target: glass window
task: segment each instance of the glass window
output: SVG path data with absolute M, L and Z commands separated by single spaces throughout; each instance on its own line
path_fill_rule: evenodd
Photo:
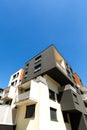
M 11 84 L 13 87 L 15 83 L 13 82 Z
M 18 72 L 16 77 L 20 76 L 19 75 L 19 72 Z
M 34 67 L 34 72 L 36 72 L 40 70 L 41 70 L 41 64 L 38 65 Z
M 26 69 L 27 70 L 29 66 L 29 62 L 28 64 L 27 62 L 25 70 Z
M 16 73 L 14 76 L 13 74 L 13 79 L 17 78 L 16 77 Z
M 52 121 L 57 121 L 57 109 L 51 108 L 50 106 L 50 117 Z
M 33 105 L 26 106 L 26 113 L 25 118 L 30 118 L 35 116 L 35 104 Z
M 39 62 L 40 60 L 41 62 L 41 57 L 42 59 L 41 55 L 35 58 L 35 63 Z
M 25 78 L 27 78 L 28 72 L 27 70 L 25 73 L 24 79 Z
M 49 98 L 53 100 L 55 100 L 55 92 L 51 90 L 49 90 Z

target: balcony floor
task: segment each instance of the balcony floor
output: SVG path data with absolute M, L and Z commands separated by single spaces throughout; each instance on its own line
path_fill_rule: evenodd
M 15 102 L 15 105 L 20 106 L 27 104 L 30 105 L 38 103 L 37 102 L 37 101 L 30 99 L 25 99 L 27 100 L 23 100 L 21 101 Z

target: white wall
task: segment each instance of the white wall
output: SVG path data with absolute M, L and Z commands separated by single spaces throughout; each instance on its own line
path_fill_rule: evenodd
M 10 108 L 12 107 L 8 105 L 0 105 L 0 124 L 14 124 L 15 122 L 15 118 L 16 112 L 15 108 L 14 110 Z
M 59 129 L 62 130 L 66 130 L 66 129 L 62 115 L 60 104 L 56 101 L 53 101 L 49 99 L 49 89 L 53 90 L 55 93 L 58 93 L 58 87 L 60 87 L 60 85 L 49 77 L 47 76 L 45 76 L 46 80 L 48 85 L 45 85 L 41 83 L 39 83 L 40 91 L 40 103 L 39 101 L 40 105 L 40 111 L 39 109 L 40 113 L 40 117 L 39 122 L 40 126 L 39 130 L 45 130 L 43 129 L 48 130 L 46 129 L 55 130 Z M 50 107 L 57 109 L 57 120 L 59 121 L 51 121 L 50 116 Z
M 49 99 L 49 89 L 53 90 L 56 93 L 58 93 L 58 87 L 60 87 L 60 85 L 56 82 L 46 75 L 45 77 L 47 82 L 47 85 L 41 82 L 35 83 L 37 82 L 32 81 L 31 84 L 31 90 L 30 95 L 31 95 L 30 97 L 37 99 L 36 107 L 35 112 L 35 118 L 25 118 L 26 110 L 26 105 L 30 105 L 28 103 L 21 106 L 17 108 L 17 115 L 16 120 L 17 126 L 16 130 L 55 130 L 59 129 L 62 130 L 66 130 L 66 126 L 65 126 L 62 114 L 60 105 L 57 101 L 53 101 Z M 50 107 L 54 107 L 53 108 L 57 109 L 57 120 L 59 121 L 51 121 L 50 116 Z
M 8 98 L 9 97 L 13 99 L 15 96 L 16 91 L 16 87 L 11 86 L 9 90 Z

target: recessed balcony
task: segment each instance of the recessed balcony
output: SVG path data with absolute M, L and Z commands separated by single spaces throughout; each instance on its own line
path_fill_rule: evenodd
M 13 99 L 14 97 L 16 88 L 12 86 L 9 87 L 8 87 L 3 91 L 2 98 L 0 99 L 4 100 Z

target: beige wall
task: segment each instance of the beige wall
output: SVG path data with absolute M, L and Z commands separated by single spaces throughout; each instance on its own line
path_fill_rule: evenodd
M 38 122 L 38 118 L 36 118 L 40 116 L 38 116 L 38 112 L 37 108 L 38 110 L 38 105 L 36 105 L 35 118 L 25 118 L 26 110 L 26 105 L 29 105 L 27 104 L 22 106 L 20 106 L 17 111 L 16 123 L 17 121 L 16 125 L 17 123 L 16 130 L 38 130 L 38 124 L 39 126 Z
M 56 82 L 46 75 L 45 77 L 47 82 L 47 85 L 41 82 L 36 83 L 32 82 L 33 87 L 31 88 L 33 89 L 32 94 L 34 94 L 34 96 L 37 91 L 37 90 L 34 91 L 35 84 L 36 86 L 35 90 L 37 88 L 40 90 L 38 90 L 38 94 L 36 94 L 36 98 L 37 96 L 38 98 L 38 102 L 36 104 L 35 114 L 35 118 L 27 118 L 26 120 L 25 116 L 26 110 L 26 105 L 29 105 L 27 104 L 26 104 L 22 106 L 18 107 L 17 112 L 17 116 L 16 120 L 17 124 L 16 130 L 55 130 L 59 129 L 62 130 L 66 130 L 66 127 L 63 119 L 60 105 L 57 101 L 53 101 L 49 99 L 49 88 L 54 91 L 56 92 L 54 93 L 58 93 L 58 87 L 60 87 L 60 85 Z M 56 109 L 57 109 L 57 117 L 58 121 L 51 121 L 50 118 L 50 107 L 52 107 Z

